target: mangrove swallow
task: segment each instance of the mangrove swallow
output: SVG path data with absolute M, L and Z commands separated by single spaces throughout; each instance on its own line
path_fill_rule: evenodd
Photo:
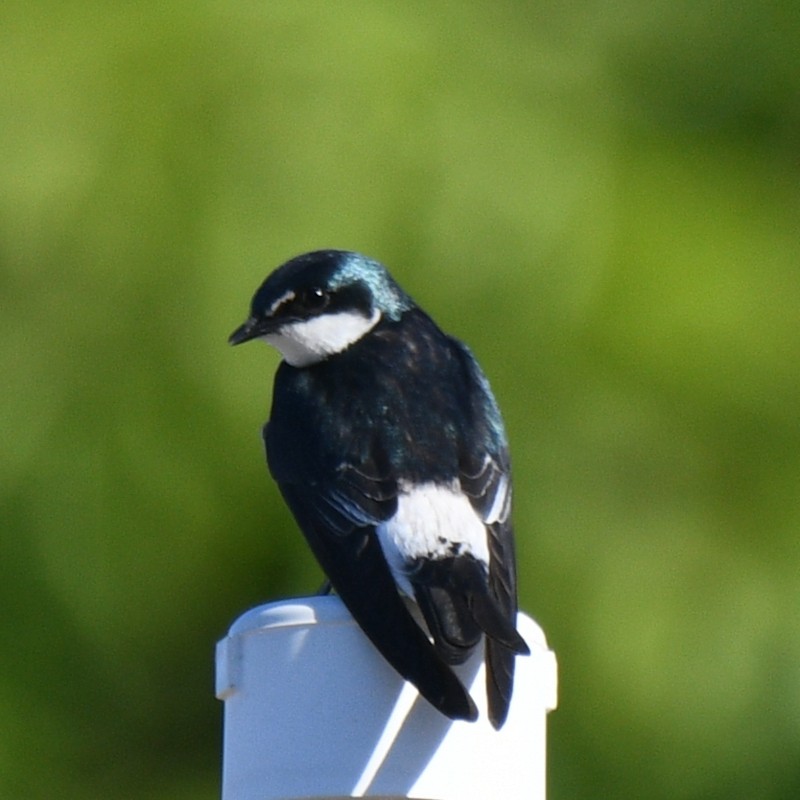
M 516 629 L 517 595 L 514 547 L 511 520 L 511 481 L 507 438 L 498 408 L 485 376 L 467 347 L 441 331 L 379 263 L 355 252 L 323 250 L 296 257 L 271 273 L 253 296 L 249 318 L 229 338 L 231 345 L 262 338 L 284 357 L 275 376 L 271 415 L 263 430 L 269 469 L 326 576 L 368 638 L 398 673 L 413 684 L 432 705 L 452 719 L 476 720 L 476 705 L 450 666 L 462 663 L 484 641 L 488 716 L 496 729 L 505 722 L 512 693 L 515 657 L 530 651 Z M 416 603 L 425 626 L 417 623 L 406 602 Z

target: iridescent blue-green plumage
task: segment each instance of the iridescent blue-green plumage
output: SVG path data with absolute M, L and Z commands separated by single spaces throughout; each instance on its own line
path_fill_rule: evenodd
M 481 640 L 485 639 L 489 717 L 496 728 L 504 724 L 511 696 L 515 655 L 528 652 L 515 628 L 517 608 L 515 562 L 510 513 L 510 468 L 506 438 L 499 411 L 485 377 L 467 347 L 442 332 L 409 298 L 380 264 L 352 252 L 324 251 L 296 258 L 271 275 L 254 296 L 250 320 L 231 337 L 234 343 L 263 335 L 280 347 L 289 332 L 307 343 L 306 323 L 324 315 L 356 325 L 359 337 L 340 350 L 298 367 L 284 361 L 277 370 L 270 419 L 264 429 L 269 468 L 318 561 L 356 620 L 387 660 L 437 708 L 452 718 L 475 719 L 475 705 L 449 665 L 464 661 Z M 406 518 L 424 527 L 415 515 L 423 502 L 445 503 L 470 530 L 448 529 L 452 521 L 445 510 L 430 530 L 405 530 Z M 433 640 L 418 626 L 402 601 L 401 591 L 416 600 Z

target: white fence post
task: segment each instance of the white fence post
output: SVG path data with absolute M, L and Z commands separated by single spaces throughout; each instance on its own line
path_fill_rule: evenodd
M 496 732 L 487 720 L 483 664 L 480 652 L 456 670 L 469 689 L 481 715 L 476 723 L 449 720 L 433 708 L 389 666 L 368 641 L 336 596 L 318 596 L 263 605 L 242 614 L 216 648 L 217 697 L 224 701 L 223 800 L 285 800 L 344 797 L 412 797 L 433 800 L 545 800 L 546 715 L 557 703 L 557 665 L 539 626 L 520 613 L 517 626 L 532 650 L 530 657 L 517 657 L 514 695 L 506 724 Z

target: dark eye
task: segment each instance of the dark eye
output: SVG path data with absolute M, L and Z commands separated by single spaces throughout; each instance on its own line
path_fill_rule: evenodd
M 312 288 L 303 291 L 299 299 L 303 308 L 310 312 L 317 313 L 321 311 L 328 305 L 330 297 L 327 292 L 320 288 Z

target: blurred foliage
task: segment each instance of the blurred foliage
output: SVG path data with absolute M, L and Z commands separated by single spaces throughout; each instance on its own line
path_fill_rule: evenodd
M 293 254 L 323 246 L 358 249 L 381 259 L 444 327 L 470 342 L 491 378 L 507 419 L 515 459 L 522 604 L 546 629 L 561 664 L 561 707 L 550 719 L 551 798 L 792 798 L 800 796 L 800 369 L 800 15 L 795 2 L 471 3 L 172 2 L 6 2 L 0 11 L 0 288 L 3 298 L 0 480 L 3 654 L 0 676 L 0 797 L 215 798 L 219 792 L 220 709 L 213 697 L 213 645 L 238 613 L 264 600 L 313 591 L 321 577 L 265 471 L 258 430 L 266 416 L 275 355 L 257 347 L 231 352 L 225 342 L 264 274 Z

